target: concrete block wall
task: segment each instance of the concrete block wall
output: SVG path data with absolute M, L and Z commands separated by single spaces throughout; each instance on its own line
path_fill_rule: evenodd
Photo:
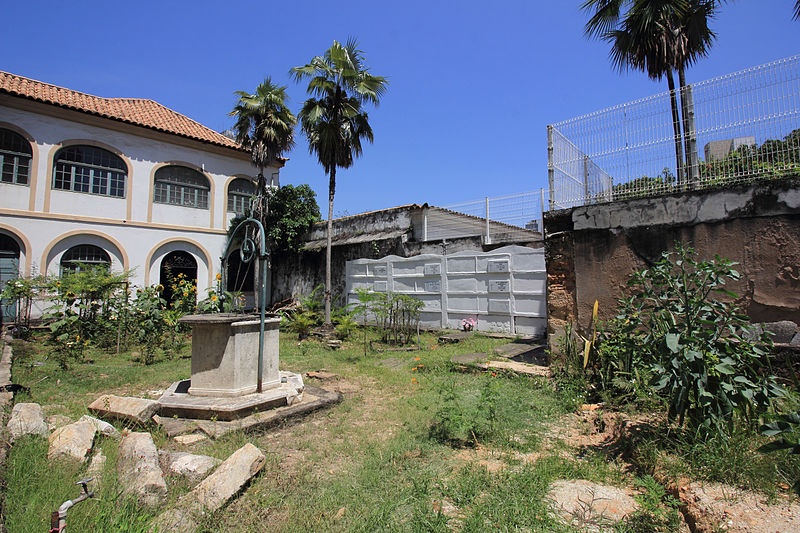
M 421 324 L 426 327 L 460 329 L 463 319 L 475 318 L 477 330 L 529 335 L 544 335 L 546 324 L 545 287 L 546 281 L 544 250 L 511 245 L 488 252 L 464 251 L 449 255 L 425 254 L 407 258 L 390 256 L 379 259 L 359 259 L 346 262 L 346 300 L 348 304 L 357 302 L 356 289 L 408 294 L 420 299 L 424 305 L 421 315 Z
M 754 323 L 790 320 L 800 324 L 800 178 L 777 179 L 714 190 L 689 192 L 668 196 L 573 208 L 545 213 L 545 246 L 548 265 L 548 331 L 551 349 L 556 349 L 565 323 L 572 322 L 580 329 L 588 328 L 595 299 L 599 301 L 599 318 L 608 320 L 614 316 L 618 300 L 626 294 L 626 283 L 632 273 L 656 262 L 663 251 L 672 249 L 677 240 L 695 247 L 698 258 L 726 257 L 738 263 L 741 279 L 728 287 L 739 295 L 738 302 Z

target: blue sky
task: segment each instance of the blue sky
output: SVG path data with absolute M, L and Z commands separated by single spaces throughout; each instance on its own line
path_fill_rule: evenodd
M 290 81 L 288 70 L 323 52 L 335 40 L 358 39 L 372 73 L 389 77 L 391 85 L 380 106 L 369 111 L 375 139 L 351 169 L 338 171 L 334 214 L 351 214 L 411 203 L 445 205 L 538 189 L 546 184 L 546 125 L 665 90 L 666 82 L 654 82 L 638 72 L 619 74 L 609 65 L 607 44 L 586 39 L 582 31 L 587 15 L 579 10 L 580 1 L 484 1 L 324 2 L 320 1 L 270 2 L 75 2 L 11 3 L 3 7 L 4 28 L 0 35 L 0 69 L 99 96 L 151 98 L 218 131 L 231 127 L 235 90 L 253 90 L 266 75 L 287 86 L 295 113 L 306 97 L 305 87 Z M 718 37 L 710 55 L 686 72 L 690 83 L 800 53 L 800 22 L 791 20 L 793 0 L 741 0 L 723 5 L 712 25 Z M 300 136 L 281 177 L 282 183 L 311 184 L 321 205 L 327 202 L 327 178 Z

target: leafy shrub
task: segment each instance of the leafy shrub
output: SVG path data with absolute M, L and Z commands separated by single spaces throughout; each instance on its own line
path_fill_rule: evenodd
M 477 399 L 473 399 L 457 390 L 454 382 L 450 381 L 441 392 L 440 406 L 429 429 L 429 436 L 438 441 L 455 446 L 464 447 L 476 446 L 480 440 L 490 439 L 496 436 L 500 417 L 498 412 L 499 394 L 497 380 L 492 376 L 487 376 L 481 388 L 480 394 Z
M 288 329 L 296 334 L 300 340 L 307 338 L 310 334 L 312 330 L 318 323 L 318 315 L 308 311 L 302 311 L 284 315 L 284 320 L 287 325 Z
M 382 341 L 397 344 L 401 344 L 410 342 L 419 322 L 423 302 L 409 295 L 393 293 L 374 293 L 371 308 L 383 332 Z
M 668 533 L 681 531 L 682 521 L 678 511 L 679 501 L 667 493 L 664 487 L 657 482 L 653 477 L 647 475 L 637 480 L 638 487 L 642 492 L 634 497 L 640 506 L 636 511 L 628 515 L 616 530 L 626 533 L 634 533 L 641 532 L 645 533 L 658 532 Z
M 800 455 L 800 411 L 779 415 L 775 421 L 762 425 L 760 429 L 762 434 L 771 437 L 780 436 L 777 439 L 759 448 L 759 451 L 764 453 L 777 452 L 785 450 L 791 455 Z M 795 481 L 792 489 L 800 496 L 800 478 Z
M 634 273 L 627 285 L 635 291 L 632 296 L 623 300 L 615 326 L 606 338 L 608 356 L 622 365 L 612 373 L 624 373 L 626 368 L 644 368 L 653 373 L 653 388 L 667 399 L 669 419 L 688 426 L 703 437 L 712 432 L 730 432 L 736 416 L 750 422 L 769 408 L 771 399 L 782 395 L 783 391 L 776 383 L 774 377 L 762 375 L 768 354 L 761 347 L 770 345 L 767 337 L 751 341 L 744 336 L 750 323 L 733 301 L 738 296 L 725 288 L 726 282 L 740 278 L 732 262 L 717 256 L 711 261 L 696 261 L 693 248 L 678 244 L 674 253 L 665 252 L 653 267 Z M 717 294 L 727 299 L 716 299 Z
M 342 313 L 334 318 L 335 328 L 335 334 L 337 338 L 344 340 L 350 337 L 355 332 L 358 327 L 358 325 L 352 314 L 348 313 Z
M 136 331 L 137 339 L 142 348 L 142 361 L 146 364 L 152 364 L 155 360 L 157 350 L 163 346 L 163 339 L 167 324 L 164 320 L 164 313 L 166 306 L 166 301 L 161 297 L 159 287 L 150 287 L 137 291 L 137 297 L 135 301 L 134 314 L 138 327 Z

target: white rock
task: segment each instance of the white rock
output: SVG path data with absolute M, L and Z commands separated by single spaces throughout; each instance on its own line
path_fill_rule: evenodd
M 88 415 L 85 415 L 81 417 L 80 421 L 86 420 L 92 423 L 100 434 L 115 439 L 120 439 L 122 436 L 120 432 L 112 425 L 109 423 Z
M 44 418 L 44 412 L 41 406 L 36 403 L 18 403 L 12 408 L 11 418 L 7 424 L 7 428 L 10 433 L 12 442 L 17 439 L 25 435 L 39 435 L 47 438 L 49 433 L 49 428 Z
M 145 432 L 133 432 L 123 436 L 119 448 L 119 456 L 117 466 L 120 483 L 123 489 L 123 493 L 135 497 L 141 505 L 156 506 L 161 504 L 166 500 L 167 489 L 159 463 L 157 449 L 150 434 Z
M 72 423 L 74 421 L 69 417 L 64 415 L 58 414 L 49 415 L 46 419 L 51 432 L 61 427 Z
M 216 469 L 213 474 L 206 478 L 193 490 L 186 496 L 196 501 L 203 508 L 210 511 L 215 511 L 229 501 L 255 474 L 259 472 L 265 463 L 266 457 L 258 448 L 251 443 L 247 443 L 235 452 Z
M 202 434 L 196 433 L 181 435 L 174 437 L 174 440 L 180 444 L 189 445 L 205 440 L 207 440 L 208 437 Z
M 102 482 L 102 479 L 107 459 L 102 450 L 98 449 L 93 456 L 87 469 L 85 477 L 93 479 L 88 485 L 90 490 L 98 490 Z
M 160 405 L 157 401 L 140 398 L 126 397 L 121 397 L 109 394 L 101 396 L 88 406 L 89 411 L 101 418 L 109 419 L 118 419 L 143 425 L 149 423 L 160 407 Z
M 194 531 L 198 528 L 194 517 L 204 512 L 214 512 L 220 508 L 238 493 L 245 484 L 263 467 L 266 458 L 262 452 L 252 444 L 248 443 L 235 452 L 193 490 L 180 499 L 177 508 L 167 510 L 157 517 L 153 525 L 154 529 L 159 532 L 186 533 Z
M 57 457 L 64 457 L 82 462 L 86 461 L 87 456 L 91 451 L 97 430 L 91 422 L 84 420 L 69 424 L 60 428 L 56 429 L 50 437 L 50 444 L 48 454 L 48 458 L 53 459 Z
M 190 483 L 196 483 L 203 479 L 211 470 L 223 461 L 209 456 L 191 454 L 184 452 L 170 452 L 161 450 L 159 453 L 159 458 L 165 474 L 169 475 L 185 477 Z

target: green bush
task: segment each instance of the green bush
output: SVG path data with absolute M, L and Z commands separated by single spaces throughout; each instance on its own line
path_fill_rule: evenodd
M 160 286 L 154 286 L 137 291 L 137 297 L 134 303 L 134 316 L 137 324 L 136 337 L 142 349 L 142 361 L 146 364 L 152 364 L 155 360 L 157 350 L 163 347 L 166 324 L 164 320 L 164 314 L 166 307 L 166 302 L 161 296 Z
M 612 378 L 627 375 L 637 369 L 652 373 L 653 390 L 664 396 L 668 405 L 668 418 L 697 431 L 705 439 L 711 432 L 730 433 L 737 419 L 751 423 L 768 409 L 772 399 L 783 395 L 783 389 L 777 385 L 773 376 L 765 376 L 768 355 L 763 348 L 770 346 L 767 337 L 748 341 L 749 320 L 733 302 L 738 296 L 725 288 L 726 283 L 740 278 L 732 262 L 717 256 L 711 261 L 696 260 L 694 249 L 678 244 L 674 253 L 665 252 L 660 260 L 650 268 L 634 273 L 628 283 L 634 294 L 621 302 L 620 312 L 614 326 L 604 338 L 606 363 L 615 367 L 605 372 Z
M 473 398 L 456 389 L 454 381 L 448 382 L 440 394 L 440 406 L 429 429 L 429 437 L 444 443 L 459 447 L 473 447 L 483 440 L 495 437 L 500 423 L 500 414 L 498 408 L 500 397 L 497 380 L 493 374 L 486 377 L 477 398 Z

